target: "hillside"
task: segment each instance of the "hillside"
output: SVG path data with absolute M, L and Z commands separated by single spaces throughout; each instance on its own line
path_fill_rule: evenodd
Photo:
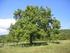
M 70 39 L 70 29 L 62 29 L 61 32 L 62 37 L 65 39 Z
M 20 48 L 22 47 L 6 47 L 0 48 L 0 53 L 70 53 L 70 40 L 62 40 L 61 39 L 60 44 L 49 43 L 49 45 L 43 46 L 38 46 L 26 47 Z

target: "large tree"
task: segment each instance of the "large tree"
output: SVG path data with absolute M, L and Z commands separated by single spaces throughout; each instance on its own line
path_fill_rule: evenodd
M 15 11 L 15 12 L 14 16 L 16 17 L 13 17 L 18 21 L 14 24 L 16 25 L 13 25 L 10 29 L 10 33 L 9 33 L 13 38 L 13 40 L 17 39 L 19 42 L 21 39 L 29 40 L 30 44 L 32 45 L 33 42 L 31 41 L 34 40 L 34 37 L 40 38 L 41 35 L 41 37 L 45 36 L 46 38 L 50 38 L 53 32 L 53 34 L 58 34 L 59 33 L 60 23 L 59 21 L 52 16 L 51 11 L 48 7 L 44 8 L 43 7 L 31 6 L 26 6 L 28 7 L 24 10 L 23 11 L 19 10 Z M 19 20 L 17 20 L 17 19 L 18 19 Z M 22 38 L 22 37 L 23 37 L 24 38 Z

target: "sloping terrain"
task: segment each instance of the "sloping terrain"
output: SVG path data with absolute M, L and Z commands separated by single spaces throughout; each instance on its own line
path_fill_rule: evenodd
M 61 40 L 60 43 L 61 44 L 49 43 L 49 45 L 43 46 L 38 46 L 26 47 L 23 48 L 19 47 L 8 47 L 0 48 L 0 53 L 70 53 L 70 40 Z

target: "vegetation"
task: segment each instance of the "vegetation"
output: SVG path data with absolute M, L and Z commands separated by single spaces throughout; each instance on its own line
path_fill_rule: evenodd
M 61 39 L 60 37 L 61 41 L 62 39 L 66 40 L 70 40 L 70 29 L 63 29 L 60 31 L 61 37 L 60 35 Z
M 61 44 L 55 44 L 49 43 L 49 45 L 43 46 L 36 46 L 34 47 L 35 46 L 29 47 L 23 47 L 25 48 L 17 47 L 6 47 L 0 48 L 0 53 L 70 53 L 70 40 L 63 40 L 65 41 L 60 41 Z
M 70 29 L 62 29 L 62 30 L 60 30 L 59 40 L 70 40 Z M 8 36 L 8 35 L 0 35 L 0 43 L 6 44 L 6 43 L 11 43 L 11 41 L 10 41 L 11 37 Z M 42 40 L 38 42 L 37 40 L 37 43 L 41 42 L 40 43 L 44 43 L 45 41 Z M 24 44 L 29 44 L 29 42 L 28 43 L 24 43 Z M 20 45 L 21 43 L 19 42 L 20 44 L 19 44 Z M 24 41 L 24 42 L 26 42 Z M 43 41 L 43 42 L 42 41 Z M 13 45 L 14 45 L 14 44 Z
M 15 25 L 11 25 L 10 30 L 9 37 L 9 41 L 15 42 L 19 43 L 17 42 L 21 42 L 24 41 L 22 42 L 26 41 L 30 42 L 30 45 L 34 44 L 33 43 L 33 41 L 38 40 L 43 40 L 41 41 L 46 40 L 58 39 L 58 37 L 60 26 L 60 22 L 56 19 L 54 19 L 56 18 L 52 16 L 51 11 L 48 7 L 46 8 L 34 6 L 26 6 L 28 7 L 24 10 L 18 9 L 18 10 L 14 12 L 14 18 L 15 18 L 17 22 L 16 21 Z
M 10 29 L 10 31 L 8 35 L 4 35 L 0 36 L 0 53 L 70 53 L 70 32 L 69 34 L 70 30 L 67 30 L 63 29 L 65 30 L 60 30 L 60 22 L 54 17 L 52 15 L 51 11 L 48 7 L 46 8 L 34 6 L 27 6 L 25 10 L 17 9 L 14 13 L 14 18 L 16 21 L 17 22 L 13 25 L 11 24 L 9 31 Z M 37 46 L 40 45 L 42 46 Z M 47 43 L 48 41 L 48 45 Z M 56 41 L 57 40 L 59 41 Z

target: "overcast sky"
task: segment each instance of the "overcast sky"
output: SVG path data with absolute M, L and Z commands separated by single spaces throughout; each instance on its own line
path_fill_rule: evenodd
M 8 32 L 7 28 L 9 28 L 11 23 L 14 23 L 15 21 L 13 18 L 13 14 L 15 10 L 19 8 L 19 9 L 23 9 L 23 11 L 26 7 L 27 6 L 29 5 L 40 6 L 46 7 L 47 6 L 51 8 L 53 16 L 54 15 L 59 21 L 60 19 L 61 25 L 61 29 L 70 29 L 70 0 L 0 0 L 0 34 L 7 34 Z

